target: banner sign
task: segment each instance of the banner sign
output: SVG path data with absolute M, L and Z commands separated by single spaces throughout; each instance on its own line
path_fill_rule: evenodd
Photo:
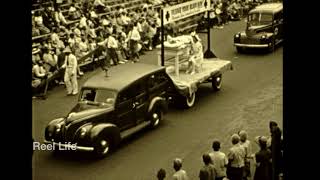
M 164 17 L 163 21 L 164 23 L 163 25 L 183 19 L 187 17 L 195 15 L 209 10 L 210 8 L 210 4 L 211 0 L 193 0 L 187 2 L 176 5 L 163 8 L 163 13 Z

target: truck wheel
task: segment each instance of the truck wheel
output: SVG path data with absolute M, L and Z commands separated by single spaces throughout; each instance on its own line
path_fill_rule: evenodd
M 185 97 L 185 104 L 187 108 L 192 108 L 190 107 L 194 106 L 195 100 L 195 92 L 193 92 L 189 97 Z
M 222 75 L 218 75 L 220 76 L 217 76 L 213 78 L 212 79 L 212 86 L 214 90 L 215 91 L 219 91 L 221 89 Z
M 160 123 L 161 122 L 163 117 L 163 113 L 161 109 L 159 108 L 154 108 L 154 109 L 151 114 L 151 118 L 150 116 L 151 120 L 150 120 L 151 122 L 150 127 L 152 128 L 156 128 Z
M 99 136 L 96 140 L 94 147 L 94 152 L 97 157 L 102 158 L 109 154 L 110 150 L 111 152 L 112 143 L 111 138 L 107 137 L 102 136 L 104 135 L 99 135 Z

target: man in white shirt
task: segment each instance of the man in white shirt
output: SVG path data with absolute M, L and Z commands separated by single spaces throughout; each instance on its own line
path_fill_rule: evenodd
M 182 167 L 182 160 L 178 158 L 176 158 L 173 163 L 173 166 L 176 172 L 173 175 L 173 180 L 187 180 L 189 179 L 185 170 L 181 169 Z
M 221 180 L 226 177 L 226 170 L 228 162 L 228 158 L 226 157 L 225 153 L 221 152 L 220 149 L 220 142 L 218 141 L 214 141 L 212 145 L 213 151 L 214 152 L 209 153 L 209 157 L 210 156 L 217 173 L 215 180 Z
M 244 169 L 243 180 L 247 180 L 249 176 L 250 178 L 251 176 L 250 166 L 251 150 L 251 144 L 249 140 L 247 139 L 247 135 L 248 136 L 246 131 L 242 130 L 239 132 L 240 140 L 240 144 L 245 150 L 245 165 Z
M 242 180 L 244 167 L 245 149 L 240 144 L 240 138 L 238 134 L 233 134 L 231 138 L 231 139 L 233 146 L 229 149 L 228 158 L 230 164 L 228 167 L 227 171 L 227 175 L 228 179 L 233 180 Z
M 64 51 L 64 52 L 66 56 L 64 65 L 61 67 L 66 68 L 64 78 L 65 83 L 67 90 L 67 95 L 69 96 L 78 94 L 78 90 L 77 73 L 77 69 L 78 65 L 76 57 L 72 53 L 70 48 L 68 46 Z
M 116 52 L 119 46 L 117 41 L 116 40 L 113 36 L 113 35 L 107 32 L 106 34 L 107 40 L 108 38 L 107 43 L 107 51 L 109 55 L 109 56 L 112 60 L 114 65 L 117 65 L 119 62 L 119 60 Z
M 128 36 L 130 47 L 131 57 L 133 60 L 134 61 L 138 61 L 139 59 L 139 51 L 140 51 L 142 47 L 139 43 L 141 41 L 141 37 L 139 31 L 138 32 L 137 22 L 135 22 L 133 27 L 131 31 L 129 32 Z M 135 59 L 136 58 L 138 59 Z

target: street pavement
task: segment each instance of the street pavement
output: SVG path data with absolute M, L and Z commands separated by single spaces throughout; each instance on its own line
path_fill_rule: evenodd
M 171 179 L 173 172 L 172 162 L 174 158 L 179 157 L 183 159 L 183 167 L 191 179 L 198 179 L 198 173 L 202 165 L 202 154 L 211 151 L 211 144 L 214 139 L 221 140 L 222 152 L 227 152 L 231 145 L 230 136 L 242 129 L 247 130 L 254 152 L 258 151 L 258 147 L 254 142 L 254 137 L 260 135 L 269 135 L 268 122 L 272 120 L 277 121 L 282 130 L 283 93 L 282 70 L 283 61 L 282 56 L 283 50 L 281 46 L 272 53 L 260 53 L 238 54 L 233 46 L 233 34 L 241 30 L 245 30 L 245 21 L 232 22 L 221 29 L 212 29 L 211 34 L 211 49 L 219 58 L 232 61 L 235 70 L 227 72 L 223 75 L 222 88 L 220 92 L 213 92 L 210 84 L 201 85 L 196 94 L 195 106 L 190 109 L 179 109 L 171 106 L 164 120 L 158 128 L 153 130 L 145 130 L 122 142 L 119 148 L 108 157 L 101 160 L 94 159 L 84 153 L 68 153 L 54 154 L 48 151 L 35 151 L 33 158 L 33 180 L 65 180 L 145 180 L 156 179 L 156 173 L 158 169 L 163 168 L 167 171 L 167 179 Z M 36 141 L 44 142 L 44 130 L 47 124 L 51 120 L 65 115 L 72 107 L 76 103 L 77 97 L 66 96 L 66 92 L 63 86 L 59 86 L 48 92 L 48 99 L 44 100 L 33 99 L 33 135 Z M 152 50 L 142 56 L 140 63 L 157 63 L 156 50 Z M 79 81 L 80 87 L 85 80 L 97 73 L 100 69 L 87 73 Z M 206 34 L 199 34 L 206 48 Z

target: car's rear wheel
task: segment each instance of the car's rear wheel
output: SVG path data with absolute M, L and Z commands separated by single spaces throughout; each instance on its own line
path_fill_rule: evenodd
M 150 123 L 151 128 L 155 128 L 159 125 L 162 120 L 163 116 L 163 113 L 161 109 L 160 108 L 156 108 L 152 111 L 151 116 L 151 125 Z
M 112 143 L 111 138 L 107 137 L 105 137 L 102 135 L 100 135 L 97 139 L 94 146 L 94 152 L 97 157 L 102 158 L 106 156 L 110 153 L 112 147 Z
M 185 99 L 185 106 L 188 108 L 192 108 L 190 107 L 194 106 L 195 100 L 195 92 L 193 92 L 190 96 L 186 96 Z
M 212 86 L 214 90 L 215 91 L 219 91 L 221 89 L 222 83 L 222 75 L 218 75 L 218 76 L 212 78 Z

